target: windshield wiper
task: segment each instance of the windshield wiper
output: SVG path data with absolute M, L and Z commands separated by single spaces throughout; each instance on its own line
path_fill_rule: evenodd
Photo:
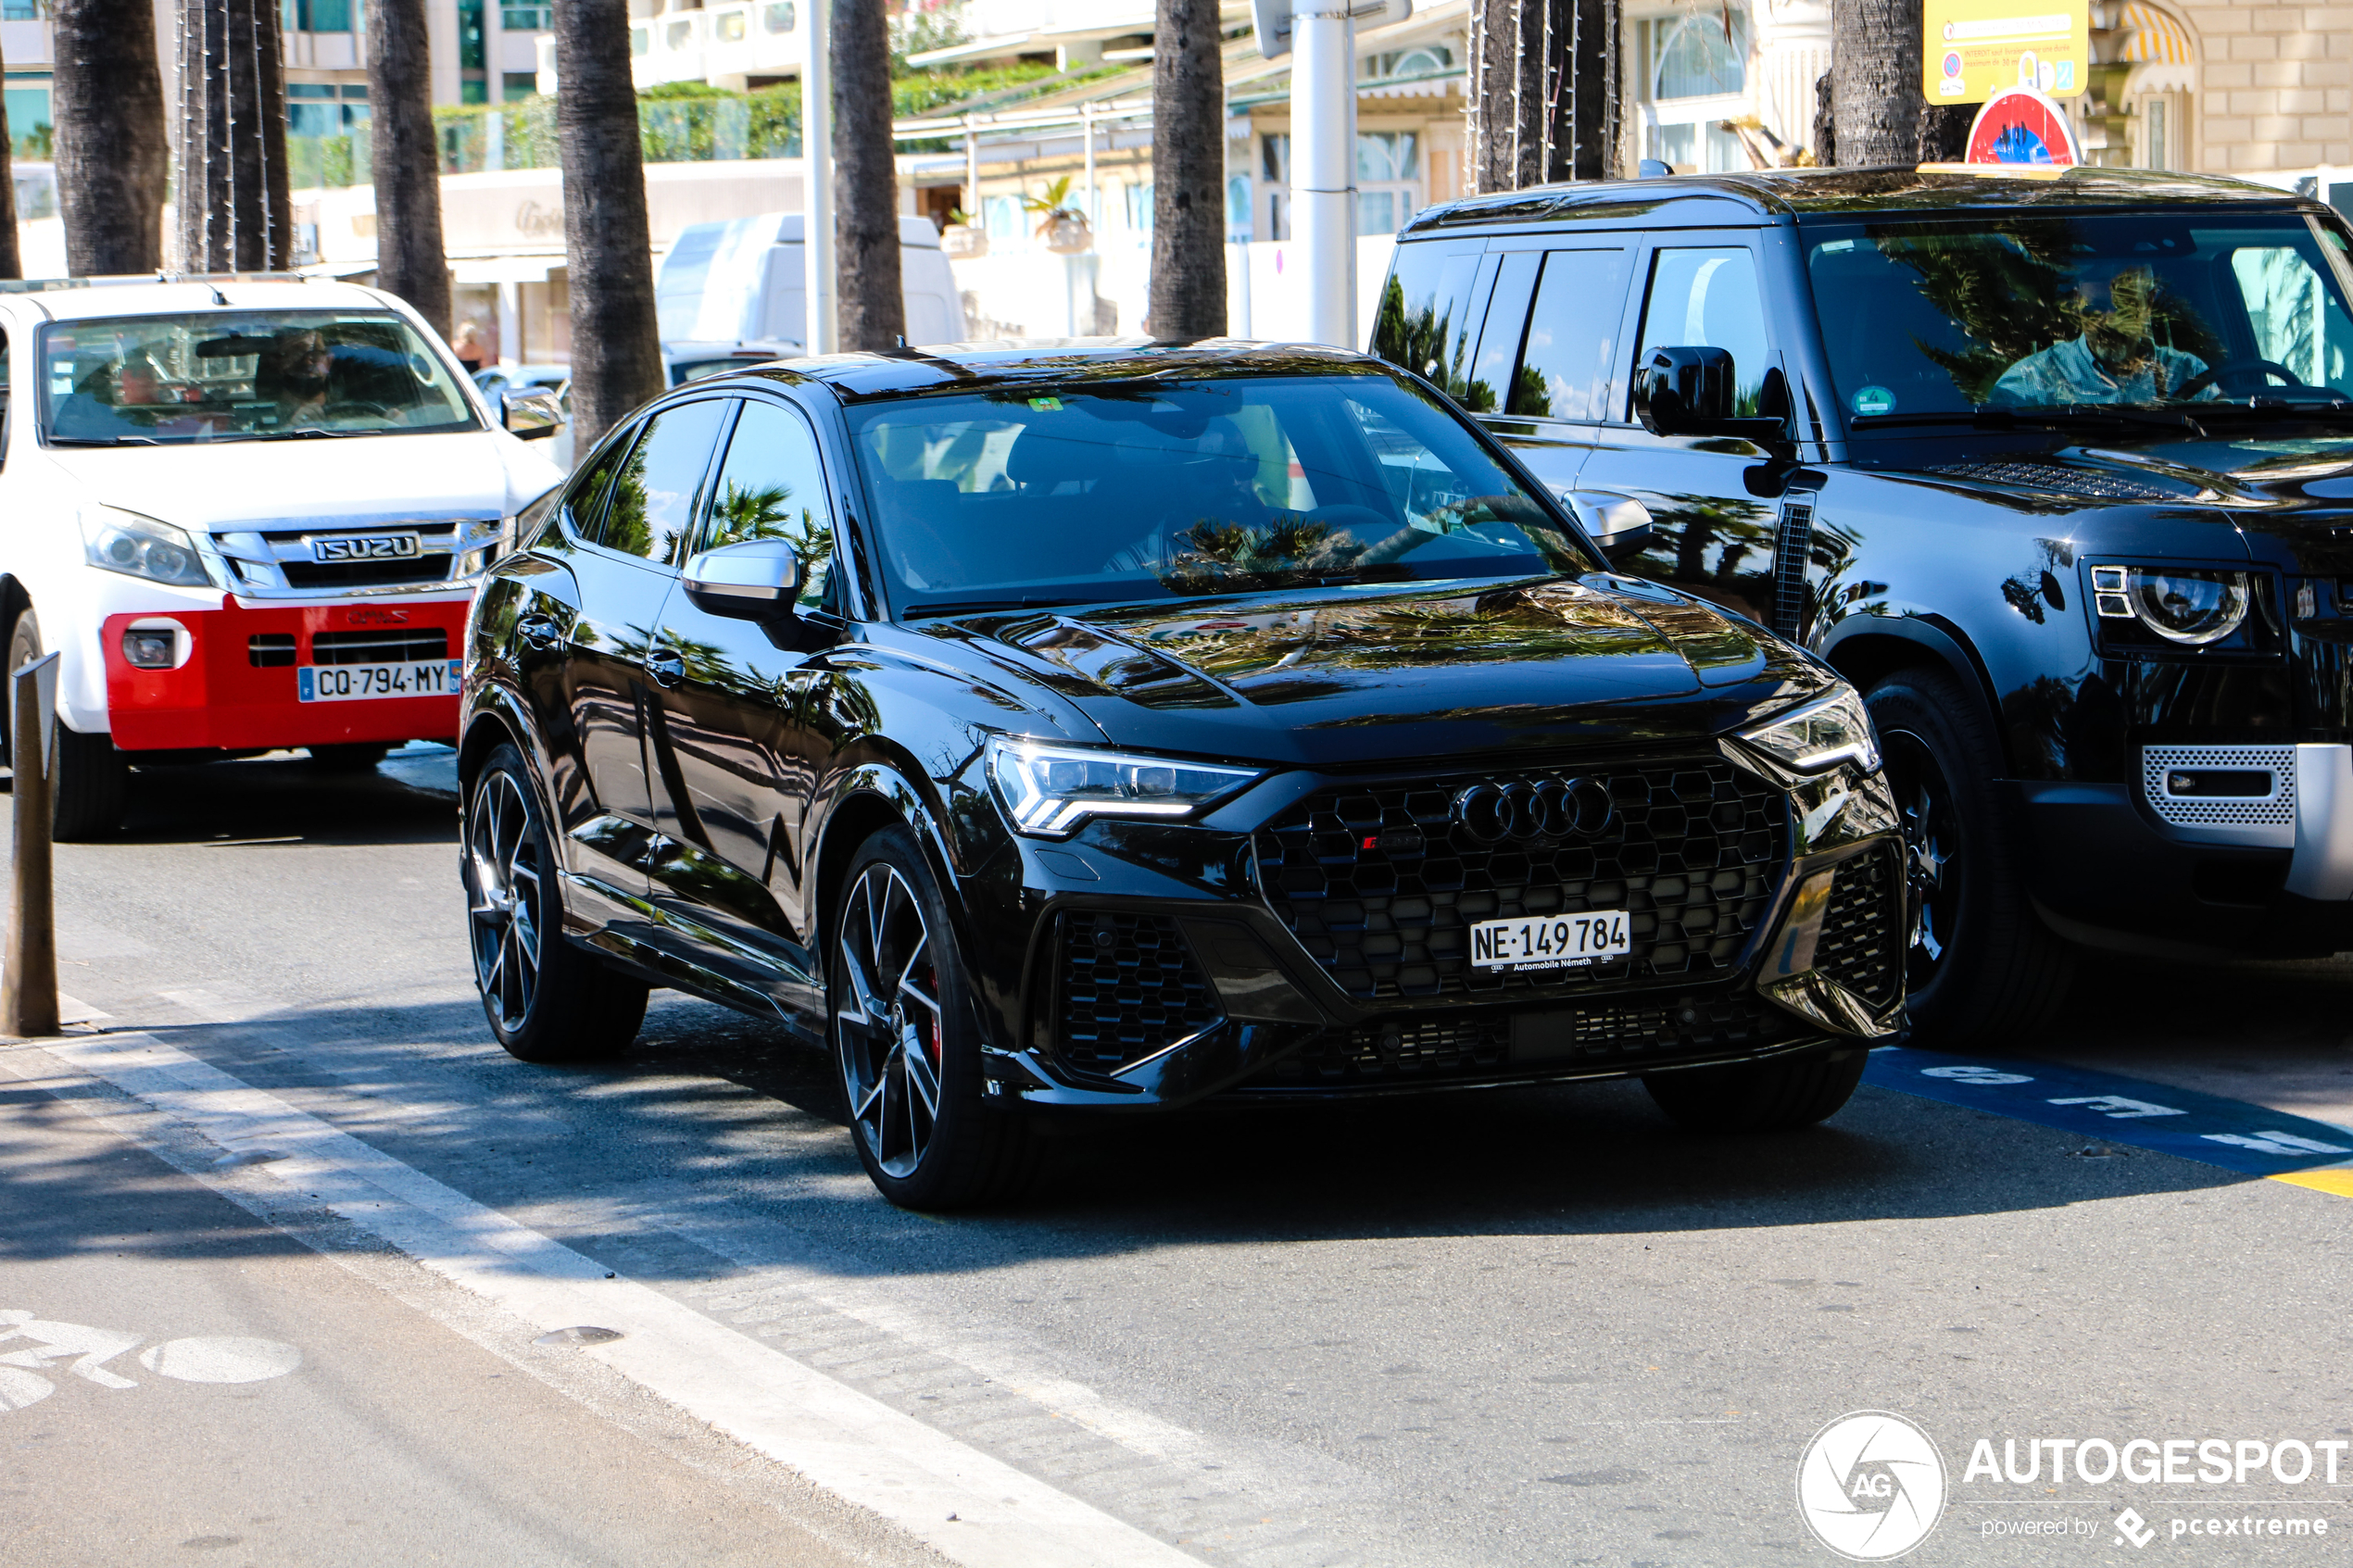
M 50 445 L 102 447 L 130 445 L 155 446 L 161 445 L 155 437 L 129 434 L 118 436 L 96 437 L 61 435 L 53 433 L 48 437 Z
M 2063 429 L 2122 425 L 2187 432 L 2202 438 L 2206 433 L 2188 411 L 2120 406 L 2075 405 L 2050 408 L 1987 408 L 1917 414 L 1856 415 L 1849 420 L 1851 427 L 1872 429 L 1963 423 L 1980 431 L 2038 427 Z M 2222 405 L 2200 405 L 2201 409 Z
M 902 613 L 908 616 L 945 616 L 1065 606 L 1078 601 L 1059 596 L 1049 597 L 1032 597 L 938 601 L 909 606 Z

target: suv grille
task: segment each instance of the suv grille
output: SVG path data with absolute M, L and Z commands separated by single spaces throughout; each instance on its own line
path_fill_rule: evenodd
M 1453 797 L 1472 783 L 1510 783 L 1510 776 L 1478 775 L 1331 788 L 1296 805 L 1255 835 L 1263 890 L 1271 907 L 1342 990 L 1362 998 L 1528 997 L 1654 980 L 1718 978 L 1735 966 L 1767 909 L 1788 852 L 1785 798 L 1768 784 L 1716 758 L 1589 770 L 1615 804 L 1615 821 L 1592 842 L 1562 837 L 1483 845 L 1451 818 Z M 1623 909 L 1629 914 L 1630 954 L 1584 968 L 1525 975 L 1476 970 L 1468 960 L 1468 925 L 1476 921 Z
M 1246 1085 L 1245 1089 L 1335 1088 L 1630 1066 L 1705 1057 L 1746 1046 L 1758 1046 L 1797 1034 L 1804 1026 L 1751 994 L 1598 1003 L 1554 1012 L 1518 1016 L 1486 1011 L 1440 1020 L 1386 1022 L 1323 1035 Z
M 249 636 L 248 646 L 249 664 L 255 668 L 291 667 L 296 662 L 296 637 L 291 633 L 258 633 Z
M 409 631 L 317 633 L 310 638 L 312 663 L 320 665 L 365 664 L 440 660 L 447 659 L 448 634 L 445 628 L 422 628 Z
M 1889 855 L 1874 849 L 1837 867 L 1816 952 L 1816 967 L 1875 1009 L 1887 1007 L 1897 996 L 1903 960 L 1902 885 L 1891 870 Z
M 1061 978 L 1057 1055 L 1072 1069 L 1109 1073 L 1214 1025 L 1223 1018 L 1222 1008 L 1169 916 L 1104 913 L 1066 913 L 1060 918 Z
M 445 553 L 424 555 L 405 559 L 324 563 L 292 561 L 279 563 L 290 587 L 337 587 L 409 583 L 439 581 L 449 577 L 452 557 Z

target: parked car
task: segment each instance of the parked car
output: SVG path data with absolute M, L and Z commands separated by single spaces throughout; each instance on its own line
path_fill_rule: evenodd
M 2174 173 L 1961 171 L 1779 171 L 1580 185 L 1463 201 L 1417 215 L 1402 237 L 1379 313 L 1376 351 L 1436 379 L 1550 486 L 1626 495 L 1601 546 L 1617 564 L 1798 640 L 1866 691 L 1909 840 L 1911 1019 L 1926 1041 L 2010 1042 L 2049 1018 L 2065 993 L 2074 948 L 2309 956 L 2353 947 L 2353 404 L 2347 226 L 2330 208 L 2275 190 Z
M 722 359 L 739 348 L 798 354 L 806 343 L 802 214 L 769 213 L 687 226 L 662 258 L 657 277 L 657 322 L 667 359 L 701 363 Z M 928 218 L 906 216 L 900 222 L 901 286 L 908 342 L 916 345 L 955 343 L 966 335 L 965 316 L 951 265 L 940 246 L 939 233 Z M 678 374 L 673 367 L 672 385 L 692 377 Z
M 1570 513 L 1431 387 L 1362 357 L 1328 350 L 1131 345 L 832 357 L 690 383 L 619 426 L 542 505 L 480 587 L 464 689 L 465 881 L 477 978 L 497 1037 L 526 1061 L 610 1055 L 637 1032 L 648 985 L 673 985 L 784 1023 L 832 1048 L 865 1169 L 895 1203 L 940 1208 L 984 1200 L 1020 1178 L 1036 1114 L 1165 1110 L 1217 1095 L 1274 1099 L 1640 1075 L 1669 1114 L 1705 1128 L 1790 1127 L 1834 1112 L 1901 1015 L 1901 840 L 1857 695 L 1814 659 L 1683 594 L 1610 572 Z
M 517 510 L 562 477 L 517 436 L 552 433 L 555 409 L 545 394 L 511 394 L 495 418 L 438 339 L 402 302 L 376 291 L 324 282 L 228 279 L 16 285 L 0 294 L 0 600 L 11 670 L 49 648 L 60 653 L 56 831 L 68 839 L 105 834 L 121 822 L 130 766 L 304 747 L 324 767 L 370 766 L 396 743 L 457 734 L 457 658 L 472 583 Z
M 488 366 L 472 373 L 472 380 L 486 397 L 494 398 L 508 389 L 543 388 L 553 391 L 568 387 L 572 370 L 568 364 L 546 363 Z

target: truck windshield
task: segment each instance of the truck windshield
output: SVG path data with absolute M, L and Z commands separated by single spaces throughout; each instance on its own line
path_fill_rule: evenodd
M 1909 423 L 1984 409 L 2051 410 L 2107 407 L 2183 407 L 2228 399 L 2338 403 L 2353 393 L 2353 316 L 2347 310 L 2344 240 L 2302 215 L 2208 211 L 2042 215 L 1877 222 L 1809 221 L 1803 230 L 1810 284 L 1840 398 L 1850 417 Z
M 1054 604 L 1118 602 L 1329 584 L 1545 574 L 1592 569 L 1568 529 L 1495 462 L 1456 416 L 1386 376 L 1346 374 L 1035 388 L 880 403 L 850 415 L 897 607 L 909 615 Z
M 41 341 L 40 380 L 47 435 L 67 445 L 151 445 L 224 440 L 287 438 L 306 434 L 388 434 L 479 428 L 449 370 L 406 320 L 392 313 L 221 311 L 196 315 L 78 320 L 48 327 Z

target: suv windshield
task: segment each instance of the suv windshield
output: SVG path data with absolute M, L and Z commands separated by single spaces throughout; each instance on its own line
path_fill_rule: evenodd
M 1555 516 L 1499 467 L 1458 419 L 1422 393 L 1383 376 L 1353 374 L 1116 383 L 913 398 L 850 411 L 857 450 L 876 509 L 884 568 L 903 615 L 1040 605 L 1140 600 L 1327 584 L 1547 574 L 1593 568 Z
M 220 310 L 201 314 L 85 320 L 53 325 L 41 339 L 41 384 L 48 437 L 67 444 L 132 445 L 285 437 L 306 433 L 400 433 L 479 428 L 449 370 L 405 320 L 389 312 Z
M 2346 307 L 2344 239 L 2300 214 L 2228 214 L 2206 210 L 1873 222 L 1808 221 L 1803 230 L 1810 283 L 1839 395 L 1850 415 L 1898 420 L 1992 409 L 2178 407 L 2251 397 L 2335 404 L 2353 392 L 2353 320 Z

